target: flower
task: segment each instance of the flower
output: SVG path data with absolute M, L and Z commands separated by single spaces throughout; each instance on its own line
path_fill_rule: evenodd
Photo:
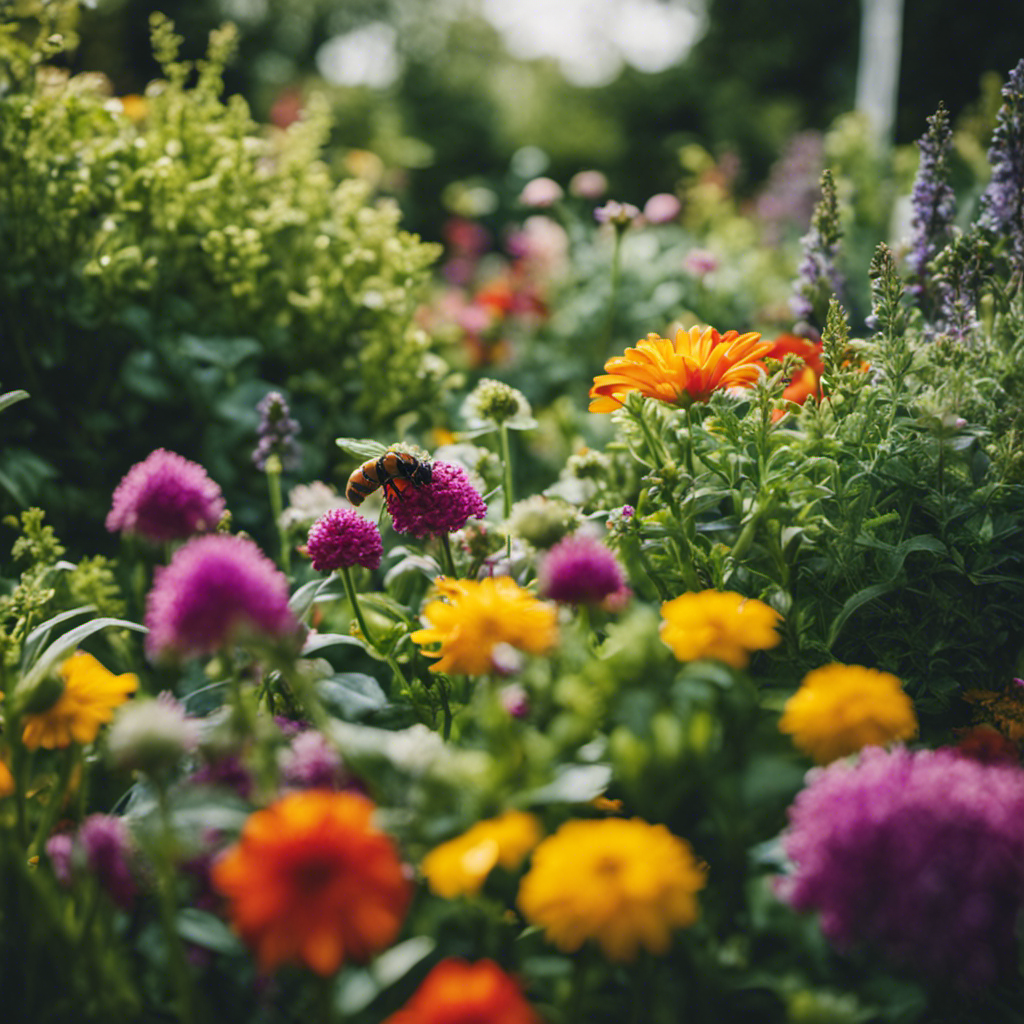
M 575 507 L 560 499 L 551 499 L 537 493 L 514 504 L 507 519 L 507 530 L 514 536 L 539 549 L 548 549 L 577 529 L 583 518 Z
M 209 477 L 202 466 L 179 455 L 161 448 L 154 451 L 145 459 L 131 468 L 114 491 L 111 509 L 105 522 L 108 531 L 140 536 L 155 543 L 184 539 L 196 533 L 216 527 L 226 508 L 220 487 Z
M 463 834 L 436 847 L 423 859 L 422 870 L 432 892 L 447 899 L 452 899 L 460 895 L 474 895 L 479 892 L 491 870 L 498 865 L 508 870 L 516 869 L 541 839 L 540 823 L 534 815 L 519 811 L 508 811 L 498 817 L 479 822 Z
M 138 677 L 131 673 L 116 675 L 109 672 L 93 655 L 78 650 L 61 664 L 59 674 L 63 687 L 55 702 L 47 710 L 25 715 L 22 741 L 29 750 L 41 747 L 48 749 L 65 748 L 73 742 L 84 745 L 95 740 L 101 726 L 112 720 L 114 709 L 125 701 L 139 687 Z
M 531 868 L 520 885 L 517 905 L 527 919 L 545 930 L 546 937 L 565 953 L 577 951 L 587 939 L 594 939 L 610 961 L 631 961 L 641 946 L 657 955 L 668 951 L 673 929 L 691 926 L 699 917 L 695 893 L 705 886 L 705 871 L 698 865 L 688 844 L 661 825 L 652 825 L 637 818 L 630 820 L 610 818 L 598 820 L 570 820 L 534 850 Z
M 16 785 L 12 774 L 8 766 L 4 761 L 0 760 L 0 800 L 13 795 L 16 791 Z
M 148 595 L 145 622 L 150 631 L 146 639 L 146 648 L 151 657 L 166 655 L 189 656 L 213 652 L 230 641 L 241 631 L 250 630 L 276 637 L 294 634 L 298 624 L 288 606 L 288 581 L 251 540 L 242 537 L 219 534 L 193 539 L 176 551 L 169 565 L 157 570 L 153 586 Z
M 515 981 L 493 961 L 483 960 L 473 963 L 457 959 L 445 959 L 433 968 L 404 1007 L 384 1020 L 384 1024 L 542 1024 L 541 1019 L 524 997 Z
M 597 222 L 603 224 L 612 224 L 620 232 L 629 227 L 640 215 L 639 209 L 633 204 L 611 200 L 594 210 L 594 217 Z
M 867 746 L 883 746 L 894 741 L 912 738 L 918 732 L 913 703 L 904 691 L 901 680 L 892 674 L 865 667 L 835 663 L 813 670 L 805 676 L 798 691 L 787 702 L 778 726 L 782 732 L 792 735 L 794 744 L 822 765 Z
M 650 224 L 663 224 L 675 221 L 682 209 L 681 201 L 672 193 L 658 193 L 649 197 L 643 208 L 643 216 Z
M 293 738 L 290 745 L 280 756 L 282 782 L 291 787 L 307 789 L 339 789 L 346 783 L 347 777 L 340 755 L 321 732 L 312 729 L 301 732 Z
M 598 604 L 607 598 L 622 591 L 626 585 L 623 570 L 616 557 L 600 540 L 587 534 L 576 534 L 562 540 L 550 549 L 541 562 L 538 571 L 539 592 L 544 596 L 559 602 L 574 604 Z
M 174 767 L 185 753 L 195 750 L 199 741 L 200 721 L 187 716 L 184 706 L 165 690 L 154 700 L 137 700 L 122 709 L 112 725 L 107 738 L 107 748 L 109 756 L 114 765 L 121 768 L 132 768 L 151 772 Z
M 332 486 L 321 481 L 314 481 L 309 484 L 299 484 L 288 491 L 289 505 L 283 511 L 278 521 L 279 527 L 286 532 L 295 529 L 307 533 L 315 521 L 331 509 L 351 507 L 348 502 Z
M 822 360 L 823 345 L 821 341 L 816 342 L 793 334 L 783 334 L 776 338 L 771 347 L 765 354 L 765 358 L 772 358 L 781 362 L 787 354 L 795 354 L 803 360 L 804 365 L 793 374 L 789 383 L 781 394 L 785 401 L 803 405 L 811 395 L 821 397 L 820 380 L 824 368 Z M 783 410 L 776 410 L 772 419 L 779 420 L 785 414 Z
M 261 418 L 257 429 L 258 443 L 252 456 L 253 462 L 257 469 L 264 471 L 270 458 L 276 456 L 279 461 L 279 469 L 295 469 L 301 461 L 301 449 L 296 437 L 300 430 L 300 424 L 290 416 L 290 409 L 285 399 L 279 392 L 271 391 L 256 406 Z
M 817 910 L 825 936 L 840 949 L 862 944 L 881 949 L 900 964 L 967 986 L 989 985 L 1004 968 L 1013 970 L 1016 962 L 1015 923 L 1024 904 L 1024 772 L 1018 766 L 984 765 L 949 750 L 868 749 L 853 763 L 843 760 L 808 774 L 809 783 L 792 805 L 782 844 L 793 865 L 791 874 L 779 882 L 778 894 L 800 911 Z
M 400 492 L 393 493 L 389 490 L 386 498 L 394 529 L 400 533 L 408 533 L 416 537 L 438 536 L 461 529 L 472 518 L 482 519 L 488 508 L 461 466 L 436 460 L 432 465 L 431 483 L 420 486 L 409 487 Z
M 285 963 L 303 963 L 319 975 L 331 975 L 346 961 L 364 962 L 393 943 L 401 927 L 412 894 L 392 839 L 372 825 L 373 803 L 359 794 L 310 790 L 290 794 L 249 817 L 238 841 L 212 866 L 211 879 L 214 888 L 229 900 L 229 917 L 242 939 L 254 949 L 261 969 L 268 972 Z
M 686 593 L 663 604 L 661 610 L 664 621 L 661 628 L 661 637 L 680 661 L 707 659 L 718 660 L 738 670 L 749 665 L 751 652 L 773 648 L 782 640 L 776 630 L 781 621 L 779 613 L 758 600 L 745 598 L 738 593 L 708 590 L 696 593 Z
M 1011 247 L 1011 262 L 1018 272 L 1024 264 L 1024 132 L 1024 58 L 1011 71 L 1001 93 L 1003 102 L 999 111 L 987 156 L 992 169 L 992 177 L 981 198 L 981 224 L 1008 239 Z
M 314 569 L 319 572 L 331 572 L 338 569 L 348 569 L 358 565 L 373 571 L 379 566 L 383 552 L 383 546 L 380 531 L 374 523 L 351 509 L 336 508 L 328 511 L 318 519 L 309 532 L 307 547 Z
M 683 260 L 683 269 L 693 277 L 702 278 L 718 269 L 719 259 L 715 254 L 708 250 L 700 248 L 695 248 L 688 251 Z
M 790 303 L 793 313 L 802 320 L 815 320 L 820 327 L 825 321 L 825 313 L 831 296 L 842 297 L 844 282 L 837 265 L 842 230 L 838 208 L 838 198 L 832 174 L 829 169 L 824 169 L 820 180 L 821 198 L 815 207 L 809 232 L 801 238 L 803 254 Z
M 578 172 L 570 179 L 569 190 L 572 195 L 585 199 L 598 199 L 608 190 L 608 180 L 604 173 L 598 170 L 589 169 Z
M 475 581 L 438 578 L 436 584 L 442 599 L 430 602 L 422 613 L 430 627 L 411 633 L 411 639 L 418 645 L 441 644 L 438 652 L 422 651 L 427 656 L 441 659 L 430 667 L 432 672 L 482 674 L 492 671 L 494 646 L 504 643 L 531 653 L 540 654 L 550 649 L 557 640 L 555 608 L 539 601 L 508 577 L 503 576 Z
M 634 348 L 627 348 L 624 356 L 610 358 L 605 365 L 606 373 L 595 377 L 590 393 L 589 411 L 599 413 L 613 412 L 624 404 L 622 396 L 631 391 L 671 404 L 688 405 L 692 402 L 706 402 L 715 390 L 737 386 L 750 387 L 762 372 L 757 363 L 772 346 L 772 342 L 761 342 L 759 334 L 729 331 L 722 335 L 712 327 L 693 327 L 688 331 L 679 329 L 674 342 L 651 333 Z
M 483 378 L 465 400 L 460 413 L 473 431 L 506 424 L 518 430 L 535 424 L 529 402 L 521 391 L 503 382 L 489 378 Z
M 60 884 L 65 887 L 70 887 L 73 881 L 73 863 L 74 841 L 73 837 L 66 833 L 58 833 L 53 835 L 47 840 L 44 848 L 46 855 L 49 860 L 55 877 Z
M 520 193 L 519 202 L 527 206 L 542 208 L 550 207 L 560 200 L 564 194 L 560 184 L 548 177 L 539 177 L 533 179 L 526 184 Z
M 132 844 L 130 834 L 123 819 L 112 815 L 94 814 L 85 819 L 78 830 L 76 842 L 84 855 L 85 865 L 96 877 L 101 887 L 121 906 L 127 908 L 133 901 L 137 888 L 130 866 Z

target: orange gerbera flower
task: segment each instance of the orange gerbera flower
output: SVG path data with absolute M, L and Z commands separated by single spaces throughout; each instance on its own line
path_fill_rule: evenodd
M 286 962 L 303 963 L 320 975 L 332 975 L 345 960 L 363 961 L 392 944 L 400 929 L 411 897 L 411 888 L 392 840 L 372 825 L 373 803 L 361 795 L 312 790 L 291 794 L 248 818 L 238 844 L 228 850 L 212 867 L 213 886 L 230 901 L 230 917 L 238 933 L 254 950 L 262 970 L 269 971 Z
M 816 343 L 806 338 L 790 334 L 784 334 L 776 338 L 771 347 L 765 354 L 765 358 L 773 358 L 780 361 L 788 354 L 796 354 L 803 359 L 804 365 L 794 373 L 782 396 L 784 400 L 803 405 L 812 394 L 819 398 L 821 394 L 820 381 L 823 370 L 821 341 Z M 780 419 L 786 414 L 780 409 L 773 414 L 774 421 Z
M 493 961 L 482 960 L 474 964 L 458 959 L 446 959 L 436 965 L 403 1008 L 386 1019 L 384 1024 L 541 1024 L 541 1018 L 523 996 L 516 982 Z
M 686 406 L 693 402 L 706 402 L 714 391 L 735 386 L 750 387 L 763 371 L 757 362 L 772 348 L 773 342 L 760 342 L 760 334 L 729 331 L 722 335 L 712 327 L 693 327 L 688 331 L 679 329 L 673 342 L 652 332 L 623 355 L 609 359 L 605 365 L 606 373 L 595 377 L 590 393 L 589 411 L 600 413 L 612 412 L 621 407 L 628 392 L 638 391 L 644 395 L 668 403 Z

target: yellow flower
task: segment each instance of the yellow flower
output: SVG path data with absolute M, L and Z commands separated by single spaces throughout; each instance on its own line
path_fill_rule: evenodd
M 894 675 L 866 667 L 834 663 L 814 670 L 805 676 L 799 689 L 786 704 L 779 725 L 781 731 L 791 735 L 795 746 L 812 757 L 821 765 L 869 746 L 882 746 L 894 741 L 909 739 L 916 735 L 918 726 L 913 704 L 903 689 L 901 680 Z
M 412 642 L 422 645 L 440 643 L 440 651 L 424 651 L 425 656 L 441 658 L 431 668 L 432 672 L 483 674 L 493 670 L 492 652 L 495 646 L 503 643 L 527 652 L 539 654 L 549 650 L 557 640 L 555 608 L 539 601 L 508 577 L 487 578 L 481 581 L 455 580 L 440 577 L 435 581 L 442 598 L 428 604 L 422 614 L 431 627 L 411 633 Z
M 762 342 L 758 333 L 739 334 L 733 330 L 721 335 L 712 327 L 694 327 L 688 331 L 679 329 L 674 342 L 651 332 L 633 348 L 627 348 L 624 355 L 609 359 L 605 365 L 606 374 L 596 376 L 590 394 L 589 411 L 597 413 L 613 412 L 624 404 L 624 397 L 630 390 L 670 404 L 688 405 L 692 402 L 706 402 L 715 390 L 738 386 L 751 387 L 762 371 L 757 361 L 773 347 L 774 342 Z
M 0 799 L 8 797 L 14 794 L 16 790 L 15 782 L 12 774 L 9 768 L 5 762 L 0 761 Z
M 498 865 L 510 870 L 516 869 L 541 839 L 540 825 L 536 816 L 518 811 L 509 811 L 497 817 L 477 823 L 462 835 L 442 844 L 434 849 L 422 860 L 422 869 L 432 892 L 447 899 L 478 893 L 491 870 Z
M 651 825 L 637 818 L 630 819 L 570 820 L 535 849 L 530 869 L 520 885 L 518 904 L 526 919 L 544 929 L 546 937 L 563 952 L 577 951 L 588 938 L 597 941 L 609 961 L 633 961 L 640 946 L 657 955 L 668 951 L 673 930 L 692 925 L 700 914 L 695 894 L 705 885 L 705 870 L 696 861 L 688 844 L 668 831 L 664 825 Z
M 662 605 L 662 638 L 680 661 L 711 659 L 720 661 L 734 668 L 744 668 L 749 664 L 751 652 L 775 647 L 781 639 L 776 630 L 782 618 L 773 608 L 757 600 L 745 598 L 736 593 L 707 590 L 699 593 L 686 593 Z
M 123 703 L 138 687 L 138 677 L 130 673 L 115 676 L 90 654 L 80 650 L 62 662 L 59 672 L 64 687 L 60 695 L 51 707 L 41 713 L 25 715 L 22 741 L 30 751 L 42 747 L 49 749 L 68 747 L 72 742 L 87 744 L 95 739 L 101 726 L 111 720 L 114 708 Z

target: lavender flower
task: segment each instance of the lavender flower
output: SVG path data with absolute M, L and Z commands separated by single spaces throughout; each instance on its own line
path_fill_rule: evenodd
M 175 553 L 169 565 L 157 570 L 153 587 L 148 595 L 145 622 L 150 631 L 146 639 L 147 653 L 154 658 L 165 655 L 190 656 L 213 652 L 228 643 L 241 631 L 251 631 L 278 638 L 295 633 L 298 624 L 288 606 L 288 583 L 285 577 L 250 539 L 222 534 L 193 539 Z
M 992 168 L 992 177 L 981 199 L 981 225 L 1008 238 L 1011 248 L 1011 264 L 1016 274 L 1024 273 L 1024 59 L 1010 72 L 1008 80 L 1002 91 L 1003 103 L 999 113 L 987 158 Z
M 551 548 L 541 563 L 538 571 L 539 589 L 542 595 L 563 603 L 578 604 L 597 604 L 626 587 L 623 571 L 615 556 L 599 539 L 586 534 L 577 534 L 565 538 Z
M 70 887 L 73 880 L 73 859 L 74 841 L 72 836 L 67 833 L 59 833 L 50 837 L 45 844 L 45 850 L 55 877 L 62 886 Z
M 836 264 L 842 232 L 839 219 L 837 194 L 831 172 L 826 168 L 821 177 L 821 198 L 814 210 L 810 231 L 800 240 L 804 251 L 790 305 L 794 315 L 801 320 L 812 320 L 820 326 L 824 322 L 829 300 L 832 295 L 840 296 L 845 285 Z
M 265 471 L 268 459 L 274 456 L 278 457 L 282 470 L 296 469 L 301 460 L 301 449 L 296 438 L 301 428 L 298 422 L 291 417 L 289 408 L 283 396 L 275 391 L 267 394 L 256 407 L 261 416 L 258 428 L 258 443 L 252 457 L 254 463 L 259 470 Z
M 594 217 L 597 222 L 603 224 L 612 224 L 619 232 L 623 231 L 633 223 L 640 215 L 639 209 L 633 204 L 611 200 L 594 210 Z
M 789 141 L 781 157 L 772 168 L 765 188 L 756 201 L 756 211 L 765 228 L 765 243 L 771 247 L 777 246 L 782 240 L 786 228 L 790 225 L 805 225 L 810 219 L 820 195 L 819 180 L 823 163 L 823 139 L 821 133 L 814 131 L 797 132 Z
M 934 309 L 936 298 L 930 291 L 928 276 L 928 265 L 949 239 L 955 208 L 955 196 L 948 182 L 948 161 L 952 146 L 952 134 L 946 109 L 942 104 L 928 122 L 929 128 L 919 141 L 920 161 L 912 192 L 912 235 L 909 267 L 914 279 L 909 287 L 910 294 L 915 297 L 919 307 L 929 313 Z
M 77 833 L 77 844 L 81 847 L 86 867 L 94 873 L 101 887 L 121 906 L 127 908 L 132 904 L 137 888 L 129 864 L 131 849 L 131 838 L 123 819 L 109 815 L 94 814 L 84 820 Z
M 319 518 L 309 532 L 307 547 L 314 569 L 319 572 L 331 572 L 338 569 L 347 569 L 358 565 L 373 571 L 379 566 L 383 552 L 381 535 L 376 525 L 353 510 L 337 508 L 329 511 Z
M 987 985 L 1016 963 L 1015 923 L 1024 903 L 1024 771 L 1017 767 L 980 764 L 949 750 L 889 751 L 872 748 L 863 752 L 855 765 L 845 760 L 809 774 L 809 783 L 790 810 L 790 826 L 782 842 L 794 865 L 793 874 L 780 883 L 779 893 L 799 910 L 819 910 L 822 930 L 839 948 L 861 943 L 877 945 L 898 962 L 925 974 L 954 977 L 966 987 Z
M 990 245 L 974 225 L 966 234 L 956 233 L 951 241 L 935 258 L 932 264 L 932 276 L 938 308 L 932 327 L 935 333 L 945 335 L 961 343 L 970 343 L 974 332 L 981 326 L 977 312 L 983 287 L 992 269 Z
M 300 788 L 315 788 L 338 789 L 343 787 L 348 780 L 341 758 L 336 750 L 321 733 L 315 730 L 307 730 L 297 735 L 286 750 L 282 752 L 281 763 L 282 781 L 285 785 Z
M 439 536 L 462 528 L 472 518 L 482 519 L 488 508 L 463 468 L 451 463 L 436 461 L 432 463 L 432 478 L 430 484 L 409 487 L 398 493 L 388 493 L 386 500 L 395 530 L 400 533 L 407 533 L 416 537 Z
M 156 450 L 128 471 L 113 494 L 112 507 L 106 519 L 106 526 L 109 531 L 140 536 L 157 543 L 185 539 L 196 533 L 215 528 L 226 508 L 220 488 L 207 474 L 202 466 L 179 455 L 161 448 Z

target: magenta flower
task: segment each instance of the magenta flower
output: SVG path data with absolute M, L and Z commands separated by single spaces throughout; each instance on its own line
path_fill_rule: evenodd
M 409 486 L 399 492 L 388 493 L 386 500 L 395 530 L 400 533 L 407 533 L 416 537 L 439 536 L 461 529 L 472 518 L 483 518 L 487 510 L 487 506 L 461 466 L 445 462 L 433 462 L 431 483 L 421 486 Z
M 103 814 L 93 814 L 82 822 L 77 835 L 77 843 L 81 848 L 86 866 L 96 877 L 100 885 L 116 903 L 125 908 L 130 906 L 136 893 L 137 886 L 129 865 L 131 853 L 131 837 L 122 818 Z
M 157 543 L 188 538 L 195 533 L 215 528 L 226 508 L 220 488 L 207 474 L 202 466 L 166 449 L 156 449 L 144 460 L 134 465 L 123 478 L 113 494 L 112 507 L 106 519 L 106 526 L 109 531 L 137 535 Z
M 146 639 L 147 652 L 153 658 L 165 655 L 190 656 L 213 652 L 230 642 L 240 633 L 251 632 L 277 638 L 296 633 L 297 623 L 288 605 L 288 583 L 285 577 L 251 540 L 235 536 L 217 534 L 193 539 L 175 553 L 169 565 L 157 570 L 153 587 L 148 595 L 145 623 L 150 631 Z
M 539 590 L 542 595 L 559 602 L 571 604 L 598 604 L 607 598 L 622 591 L 625 587 L 624 573 L 614 554 L 597 538 L 584 534 L 574 534 L 565 538 L 552 547 L 540 563 L 538 572 Z
M 954 977 L 965 987 L 986 986 L 1016 963 L 1015 923 L 1024 903 L 1024 772 L 1018 767 L 978 763 L 949 750 L 869 749 L 854 764 L 844 760 L 809 773 L 809 783 L 790 808 L 790 827 L 783 837 L 784 849 L 793 863 L 793 873 L 779 883 L 779 894 L 799 910 L 818 910 L 823 932 L 838 948 L 861 944 L 880 947 L 898 963 L 928 975 Z
M 314 569 L 319 572 L 330 572 L 342 568 L 347 569 L 358 565 L 373 571 L 379 566 L 383 552 L 381 535 L 376 525 L 358 513 L 350 509 L 336 508 L 328 511 L 316 521 L 309 532 L 307 547 Z

